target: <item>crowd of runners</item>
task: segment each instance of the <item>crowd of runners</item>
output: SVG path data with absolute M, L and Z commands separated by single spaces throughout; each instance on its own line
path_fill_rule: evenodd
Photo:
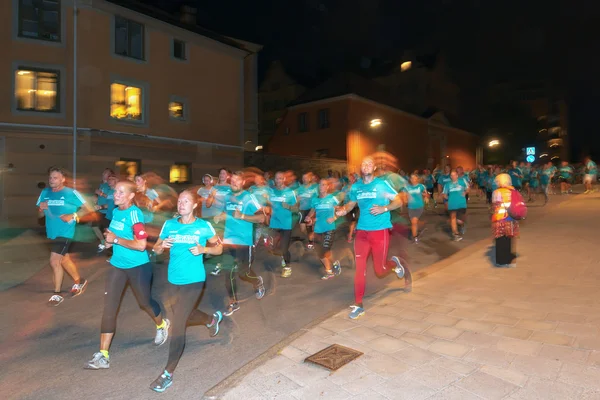
M 399 254 L 388 255 L 391 236 L 398 235 L 418 243 L 423 230 L 421 218 L 426 208 L 443 208 L 447 212 L 452 240 L 461 241 L 466 230 L 467 211 L 470 194 L 486 198 L 489 204 L 497 175 L 506 171 L 511 177 L 513 186 L 523 192 L 531 202 L 555 192 L 569 193 L 577 170 L 566 162 L 557 167 L 550 163 L 537 166 L 514 162 L 506 166 L 481 166 L 466 172 L 461 166 L 427 169 L 407 174 L 399 170 L 393 156 L 378 154 L 363 160 L 359 173 L 342 176 L 332 173 L 322 178 L 311 172 L 303 174 L 299 183 L 292 171 L 279 171 L 273 174 L 251 169 L 234 173 L 222 167 L 216 177 L 204 174 L 201 187 L 191 187 L 178 194 L 153 173 L 136 175 L 133 180 L 123 179 L 107 168 L 102 174 L 102 182 L 94 194 L 87 196 L 66 185 L 67 173 L 57 166 L 49 169 L 48 187 L 42 190 L 37 205 L 52 244 L 50 262 L 53 271 L 54 291 L 47 304 L 57 306 L 65 299 L 61 291 L 64 271 L 75 281 L 69 294 L 76 297 L 85 291 L 88 281 L 81 276 L 68 254 L 78 222 L 91 223 L 99 241 L 98 252 L 106 255 L 111 266 L 106 277 L 99 349 L 84 366 L 89 369 L 104 369 L 110 366 L 109 348 L 116 328 L 116 317 L 126 285 L 131 287 L 140 306 L 152 319 L 156 330 L 154 344 L 160 347 L 171 336 L 168 359 L 162 373 L 151 385 L 152 390 L 162 392 L 172 384 L 174 371 L 184 350 L 186 325 L 205 325 L 212 336 L 218 335 L 220 322 L 240 309 L 237 286 L 239 279 L 252 285 L 256 298 L 262 299 L 266 292 L 263 278 L 253 269 L 254 255 L 257 246 L 265 246 L 281 259 L 281 278 L 291 278 L 293 267 L 290 252 L 291 232 L 298 223 L 305 238 L 307 249 L 315 251 L 323 267 L 322 281 L 333 279 L 341 273 L 342 265 L 332 257 L 332 247 L 342 222 L 347 228 L 346 240 L 354 245 L 355 268 L 354 287 L 355 301 L 348 316 L 355 320 L 366 313 L 363 305 L 368 257 L 372 256 L 374 270 L 378 276 L 391 274 L 405 281 L 405 291 L 411 291 L 412 280 L 405 256 L 400 248 Z M 206 279 L 205 263 L 210 257 L 210 274 L 223 277 L 229 299 L 225 310 L 206 313 L 197 309 Z M 163 307 L 150 295 L 154 263 L 168 264 L 169 320 L 163 314 Z M 583 179 L 588 193 L 598 179 L 596 165 L 588 158 L 584 162 Z M 408 213 L 408 223 L 400 213 L 404 209 Z

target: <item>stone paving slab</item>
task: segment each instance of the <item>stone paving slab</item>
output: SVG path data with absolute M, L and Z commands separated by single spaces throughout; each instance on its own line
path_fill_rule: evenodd
M 310 329 L 262 366 L 244 378 L 225 394 L 224 398 L 279 398 L 281 394 L 296 399 L 538 399 L 600 399 L 600 298 L 596 295 L 600 276 L 600 260 L 592 255 L 599 243 L 597 229 L 600 224 L 600 194 L 579 197 L 561 205 L 541 219 L 531 224 L 524 223 L 518 246 L 520 256 L 515 269 L 492 268 L 488 248 L 473 251 L 460 261 L 414 283 L 412 294 L 391 290 L 367 303 L 365 316 L 353 321 L 343 312 Z M 302 361 L 309 353 L 326 347 L 330 343 L 338 343 L 366 352 L 363 356 L 337 371 L 331 372 L 319 367 L 307 367 Z

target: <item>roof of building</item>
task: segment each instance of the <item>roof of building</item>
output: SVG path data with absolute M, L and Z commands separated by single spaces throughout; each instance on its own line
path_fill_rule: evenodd
M 202 27 L 198 25 L 185 23 L 178 19 L 176 15 L 154 6 L 146 4 L 137 0 L 105 0 L 114 4 L 159 20 L 164 22 L 203 36 L 216 41 L 235 48 L 252 53 L 256 52 L 260 46 L 243 41 L 228 37 Z
M 293 106 L 316 101 L 350 94 L 354 94 L 392 107 L 398 108 L 400 104 L 390 93 L 386 87 L 353 73 L 348 72 L 344 72 L 307 91 L 288 106 Z

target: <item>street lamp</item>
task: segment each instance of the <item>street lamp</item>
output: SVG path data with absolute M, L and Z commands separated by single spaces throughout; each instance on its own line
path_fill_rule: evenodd
M 492 148 L 500 145 L 500 141 L 496 139 L 490 141 L 489 140 L 488 147 Z

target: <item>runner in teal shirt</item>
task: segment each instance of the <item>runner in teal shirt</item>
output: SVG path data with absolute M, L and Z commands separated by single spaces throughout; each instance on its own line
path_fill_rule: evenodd
M 451 181 L 444 186 L 443 193 L 448 202 L 448 211 L 450 215 L 451 225 L 454 240 L 458 241 L 462 240 L 462 234 L 464 234 L 464 230 L 467 206 L 466 195 L 469 192 L 463 181 L 458 180 L 458 173 L 455 171 L 451 171 Z
M 422 215 L 424 208 L 424 200 L 429 198 L 427 189 L 423 184 L 419 183 L 418 176 L 413 174 L 409 185 L 404 189 L 407 194 L 408 205 L 407 205 L 409 217 L 411 224 L 411 230 L 412 238 L 415 243 L 418 243 L 419 239 L 419 220 Z
M 199 203 L 198 195 L 190 191 L 184 191 L 178 196 L 177 206 L 178 218 L 167 220 L 164 224 L 160 233 L 159 238 L 153 249 L 156 253 L 160 254 L 166 249 L 170 249 L 167 290 L 171 313 L 171 339 L 168 360 L 163 372 L 150 386 L 153 391 L 164 392 L 172 383 L 174 373 L 185 346 L 186 326 L 205 325 L 209 330 L 210 336 L 216 336 L 219 332 L 219 324 L 223 318 L 221 312 L 217 311 L 211 316 L 196 308 L 201 298 L 206 277 L 203 259 L 205 254 L 217 255 L 221 253 L 222 247 L 214 229 L 208 221 L 198 218 L 194 215 Z
M 311 251 L 314 247 L 313 241 L 314 239 L 314 234 L 312 225 L 306 224 L 305 219 L 310 211 L 313 199 L 318 196 L 319 189 L 319 185 L 314 183 L 314 174 L 309 172 L 304 174 L 302 178 L 303 184 L 296 189 L 297 197 L 299 201 L 299 220 L 300 228 L 303 234 L 307 235 L 308 242 L 307 247 Z
M 271 190 L 269 200 L 272 211 L 269 226 L 279 234 L 279 248 L 278 250 L 282 257 L 281 266 L 282 264 L 282 277 L 286 278 L 291 276 L 292 270 L 290 266 L 291 257 L 289 249 L 293 224 L 292 214 L 297 212 L 298 208 L 298 202 L 295 192 L 290 188 L 285 186 L 286 181 L 284 172 L 280 171 L 275 174 L 275 182 L 276 186 Z
M 77 296 L 83 292 L 87 285 L 87 281 L 79 275 L 78 269 L 69 256 L 69 251 L 75 232 L 75 227 L 79 218 L 77 211 L 84 206 L 86 212 L 92 211 L 90 206 L 86 204 L 85 200 L 81 194 L 75 190 L 65 186 L 66 177 L 65 171 L 57 167 L 50 167 L 48 171 L 48 187 L 43 189 L 36 203 L 39 218 L 45 217 L 45 221 L 47 238 L 52 241 L 51 247 L 50 262 L 53 271 L 54 291 L 47 304 L 53 306 L 58 306 L 65 298 L 61 295 L 63 279 L 65 270 L 73 278 L 74 284 L 71 289 L 71 296 Z
M 325 269 L 325 273 L 321 279 L 326 280 L 333 278 L 341 273 L 341 267 L 339 261 L 332 262 L 331 257 L 331 250 L 335 236 L 336 224 L 335 207 L 339 206 L 339 201 L 337 197 L 332 194 L 333 188 L 330 180 L 326 179 L 322 179 L 319 184 L 319 196 L 312 199 L 311 210 L 306 219 L 309 224 L 314 225 L 314 230 L 317 236 L 317 254 Z

